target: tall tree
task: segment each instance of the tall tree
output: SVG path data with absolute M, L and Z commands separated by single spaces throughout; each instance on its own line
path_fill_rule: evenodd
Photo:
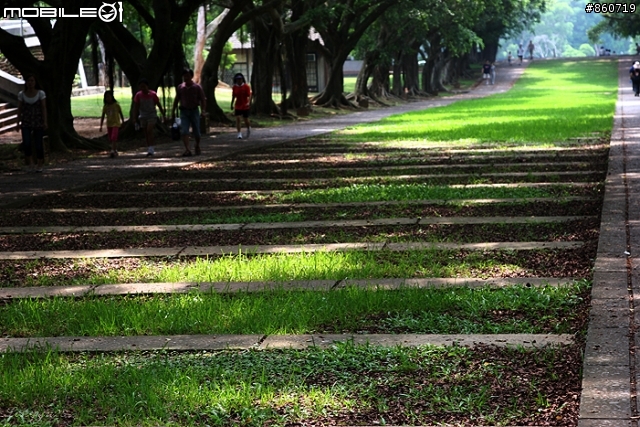
M 128 27 L 121 23 L 114 23 L 110 25 L 98 22 L 97 30 L 106 47 L 118 63 L 132 85 L 132 94 L 137 90 L 136 83 L 142 76 L 149 81 L 149 85 L 153 90 L 162 84 L 163 76 L 172 68 L 174 77 L 181 75 L 181 69 L 185 64 L 185 57 L 181 41 L 185 27 L 203 0 L 152 0 L 148 3 L 141 0 L 129 0 L 128 2 L 134 9 L 151 31 L 152 47 L 148 48 L 143 39 L 139 40 L 136 36 Z
M 313 24 L 322 37 L 322 42 L 316 40 L 316 47 L 323 56 L 329 67 L 329 73 L 324 90 L 313 99 L 314 104 L 338 108 L 342 106 L 351 106 L 344 95 L 343 72 L 343 65 L 346 60 L 368 28 L 392 6 L 402 7 L 403 1 L 391 0 L 330 0 L 322 3 L 323 7 L 317 11 Z
M 55 20 L 41 17 L 26 18 L 40 41 L 43 58 L 37 58 L 27 46 L 24 39 L 0 29 L 0 52 L 24 75 L 32 72 L 47 95 L 48 121 L 48 136 L 51 150 L 66 150 L 70 148 L 92 148 L 101 147 L 101 144 L 89 140 L 78 135 L 73 126 L 73 117 L 71 111 L 71 93 L 80 58 L 84 49 L 89 28 L 98 18 L 59 18 Z M 79 8 L 99 8 L 102 3 L 97 0 L 77 0 L 71 5 L 67 2 L 51 0 L 46 3 L 53 7 L 64 7 L 66 14 L 71 15 L 79 12 Z M 31 1 L 0 1 L 0 8 L 15 7 L 33 7 L 42 3 Z

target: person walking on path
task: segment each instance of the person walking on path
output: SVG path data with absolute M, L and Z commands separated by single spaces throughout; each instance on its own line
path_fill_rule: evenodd
M 104 92 L 103 101 L 103 107 L 99 131 L 102 132 L 105 115 L 107 118 L 107 132 L 108 138 L 111 144 L 110 158 L 114 158 L 118 156 L 117 145 L 120 125 L 124 122 L 124 117 L 120 105 L 115 99 L 112 90 L 108 90 Z
M 483 74 L 483 78 L 485 82 L 485 86 L 489 84 L 491 69 L 491 64 L 489 60 L 485 60 L 485 61 L 482 67 Z
M 511 51 L 509 51 L 507 56 L 507 60 L 510 67 L 512 64 L 512 58 L 513 60 L 512 56 Z
M 530 60 L 533 60 L 533 54 L 535 47 L 531 39 L 530 41 L 527 48 L 528 49 L 529 57 Z
M 630 77 L 634 94 L 636 97 L 640 96 L 640 66 L 639 68 L 635 68 L 633 72 Z
M 158 119 L 156 109 L 156 105 L 161 113 L 163 122 L 165 119 L 165 113 L 163 108 L 155 91 L 150 90 L 148 84 L 148 80 L 143 78 L 138 82 L 139 90 L 135 95 L 133 100 L 134 104 L 133 113 L 133 117 L 138 119 L 144 132 L 147 146 L 147 157 L 155 155 L 154 144 L 154 129 Z
M 636 70 L 640 69 L 640 61 L 635 61 L 632 65 L 629 70 L 629 76 L 630 80 L 632 83 L 632 87 L 634 87 L 633 84 L 633 77 L 635 70 Z
M 17 132 L 22 131 L 22 146 L 25 156 L 25 164 L 29 167 L 29 171 L 34 172 L 41 173 L 44 161 L 44 151 L 43 140 L 44 132 L 48 127 L 47 118 L 46 95 L 44 91 L 37 89 L 35 76 L 30 74 L 25 77 L 25 90 L 18 92 L 18 110 L 17 114 L 18 118 L 16 129 Z M 34 150 L 38 168 L 34 168 Z
M 236 127 L 238 132 L 237 139 L 242 139 L 241 126 L 241 118 L 242 116 L 247 127 L 247 132 L 246 137 L 249 138 L 251 131 L 249 117 L 251 94 L 251 90 L 242 73 L 237 73 L 234 77 L 234 84 L 232 90 L 231 108 L 234 112 L 236 120 Z
M 182 74 L 183 82 L 178 86 L 172 109 L 172 120 L 175 120 L 176 115 L 176 111 L 179 107 L 180 113 L 180 117 L 181 135 L 185 148 L 184 156 L 192 156 L 189 140 L 189 128 L 191 126 L 195 140 L 195 145 L 194 150 L 196 155 L 201 154 L 200 142 L 201 138 L 200 129 L 200 118 L 205 116 L 206 108 L 206 98 L 203 90 L 201 86 L 193 81 L 194 70 L 185 68 Z
M 519 44 L 517 52 L 517 55 L 519 59 L 519 65 L 522 65 L 523 61 L 524 53 L 524 49 L 522 44 Z

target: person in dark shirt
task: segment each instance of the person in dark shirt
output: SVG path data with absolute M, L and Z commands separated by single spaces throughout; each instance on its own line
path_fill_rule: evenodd
M 483 73 L 483 79 L 485 80 L 485 84 L 488 85 L 490 80 L 491 74 L 491 64 L 489 60 L 486 60 L 482 67 Z

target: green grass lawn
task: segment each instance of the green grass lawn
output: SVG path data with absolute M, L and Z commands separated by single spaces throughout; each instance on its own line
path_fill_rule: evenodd
M 578 315 L 576 308 L 582 301 L 580 293 L 589 286 L 584 281 L 561 287 L 528 288 L 520 286 L 498 289 L 483 288 L 423 289 L 409 287 L 386 291 L 353 287 L 328 291 L 294 291 L 278 289 L 265 292 L 225 294 L 213 293 L 193 293 L 186 295 L 142 296 L 69 299 L 65 298 L 31 300 L 24 299 L 0 308 L 0 335 L 16 337 L 58 336 L 93 336 L 203 334 L 300 334 L 319 332 L 340 333 L 347 331 L 355 332 L 370 329 L 386 333 L 442 333 L 446 334 L 473 333 L 577 333 L 571 327 L 571 318 Z M 499 311 L 524 313 L 519 319 L 492 319 L 492 314 Z
M 475 420 L 478 425 L 514 425 L 529 413 L 536 424 L 542 425 L 541 419 L 563 419 L 564 394 L 552 393 L 554 389 L 579 389 L 580 356 L 575 348 L 499 349 L 495 350 L 424 346 L 417 348 L 366 346 L 339 343 L 325 350 L 232 351 L 183 353 L 170 352 L 101 354 L 82 353 L 77 355 L 43 352 L 26 354 L 0 353 L 1 426 L 106 425 L 131 426 L 236 426 L 335 425 L 336 418 L 357 425 L 385 425 L 392 415 L 403 425 L 439 425 L 443 419 Z M 523 372 L 535 374 L 523 378 Z
M 458 102 L 450 106 L 396 115 L 372 124 L 365 124 L 340 132 L 341 138 L 355 142 L 382 141 L 395 143 L 405 141 L 426 145 L 445 141 L 466 144 L 503 142 L 517 144 L 554 144 L 575 137 L 589 135 L 593 132 L 607 132 L 611 130 L 614 108 L 617 97 L 617 63 L 609 60 L 594 61 L 586 67 L 584 62 L 574 61 L 543 61 L 532 63 L 510 91 L 481 99 Z

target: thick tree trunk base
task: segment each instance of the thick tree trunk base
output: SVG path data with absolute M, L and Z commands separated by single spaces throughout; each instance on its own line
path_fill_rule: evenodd
M 321 93 L 311 99 L 312 104 L 320 107 L 338 109 L 360 109 L 355 104 L 347 100 L 347 99 L 344 95 L 336 96 L 327 96 L 323 93 Z

